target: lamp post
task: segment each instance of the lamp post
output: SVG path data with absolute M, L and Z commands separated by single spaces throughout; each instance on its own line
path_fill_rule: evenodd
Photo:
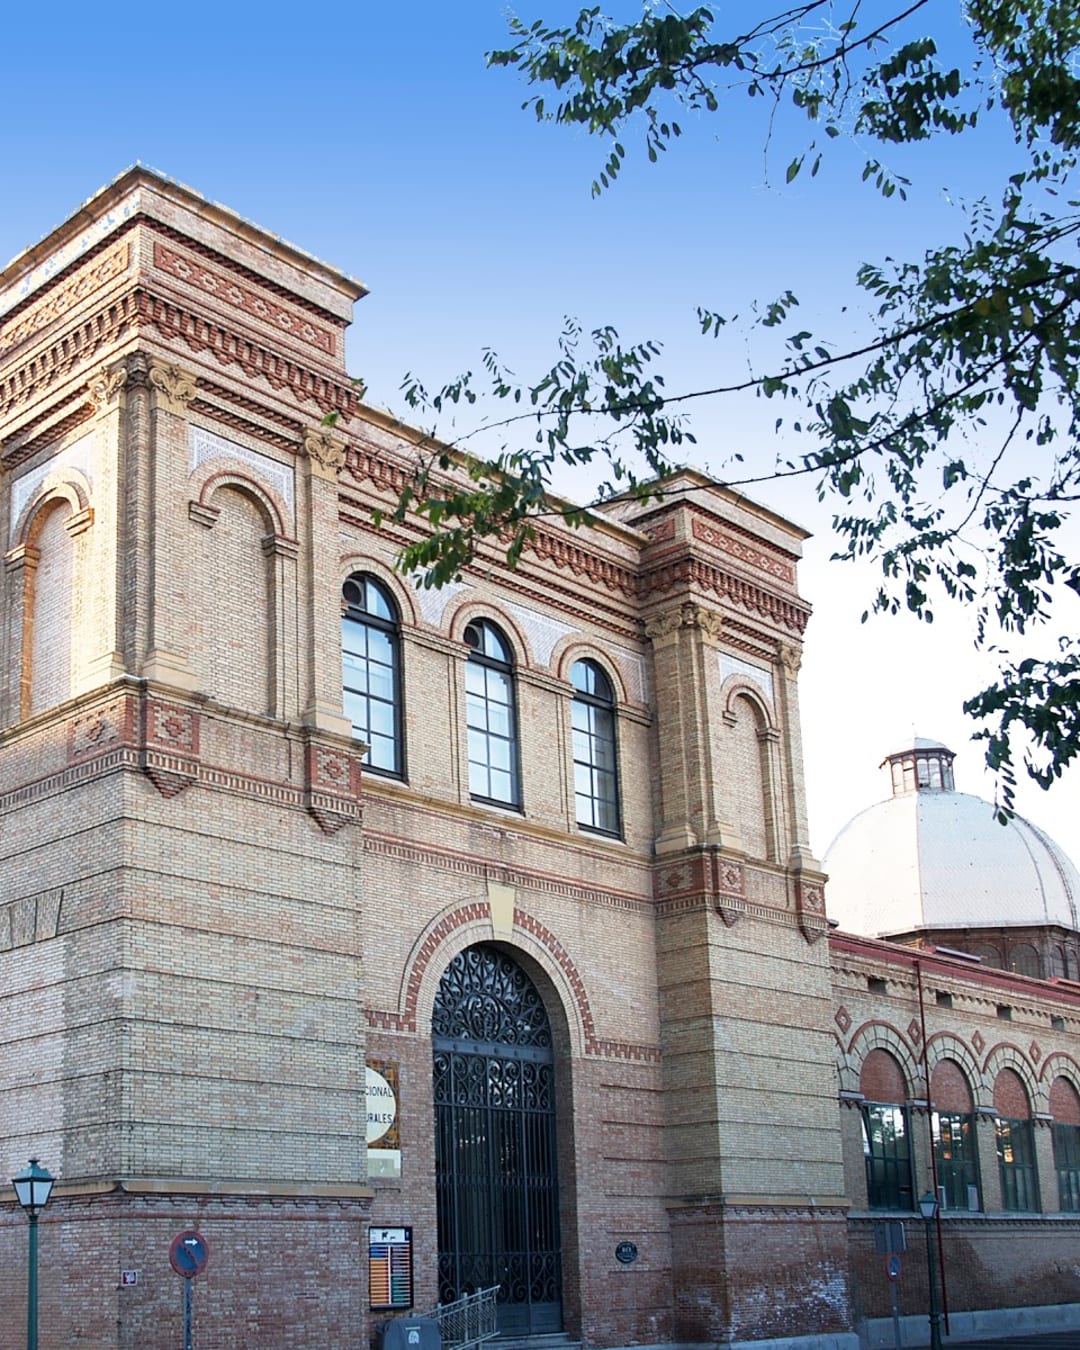
M 31 1158 L 28 1167 L 11 1180 L 19 1202 L 28 1215 L 29 1227 L 28 1293 L 27 1316 L 27 1350 L 37 1350 L 38 1343 L 37 1328 L 37 1270 L 38 1256 L 37 1225 L 38 1213 L 47 1205 L 54 1183 L 54 1177 L 45 1169 L 40 1167 L 36 1158 Z
M 919 1208 L 926 1225 L 926 1242 L 928 1269 L 930 1341 L 931 1350 L 942 1350 L 940 1323 L 941 1319 L 938 1303 L 937 1270 L 935 1242 L 935 1224 L 939 1209 L 938 1199 L 932 1192 L 928 1192 L 919 1199 Z

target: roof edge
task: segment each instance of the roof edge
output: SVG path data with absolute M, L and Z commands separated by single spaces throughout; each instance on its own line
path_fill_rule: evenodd
M 282 238 L 246 219 L 230 208 L 211 201 L 195 190 L 150 167 L 136 162 L 94 193 L 58 226 L 10 260 L 0 271 L 0 292 L 4 291 L 97 221 L 136 187 L 143 186 L 178 204 L 196 209 L 201 215 L 240 237 L 250 245 L 316 274 L 326 283 L 355 302 L 369 293 L 365 284 Z

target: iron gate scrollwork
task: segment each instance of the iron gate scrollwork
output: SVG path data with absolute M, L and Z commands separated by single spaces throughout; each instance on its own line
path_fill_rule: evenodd
M 511 958 L 495 948 L 479 944 L 459 954 L 444 972 L 433 1011 L 434 1080 L 440 1300 L 445 1303 L 477 1289 L 499 1284 L 499 1329 L 502 1334 L 527 1334 L 562 1330 L 554 1071 L 551 1030 L 545 1006 L 530 978 Z

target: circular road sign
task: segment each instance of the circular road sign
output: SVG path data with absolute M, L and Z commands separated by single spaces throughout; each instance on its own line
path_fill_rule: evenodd
M 887 1256 L 886 1261 L 886 1272 L 889 1280 L 895 1282 L 899 1280 L 901 1273 L 901 1260 L 898 1254 L 892 1253 Z
M 191 1229 L 180 1233 L 172 1240 L 169 1250 L 169 1260 L 174 1270 L 185 1278 L 190 1279 L 202 1272 L 206 1265 L 208 1257 L 208 1249 L 205 1239 L 198 1233 Z

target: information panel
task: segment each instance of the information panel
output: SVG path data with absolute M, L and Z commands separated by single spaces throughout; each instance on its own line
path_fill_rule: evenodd
M 380 1311 L 408 1309 L 413 1306 L 412 1227 L 378 1228 L 372 1227 L 369 1231 L 369 1297 L 371 1309 Z

